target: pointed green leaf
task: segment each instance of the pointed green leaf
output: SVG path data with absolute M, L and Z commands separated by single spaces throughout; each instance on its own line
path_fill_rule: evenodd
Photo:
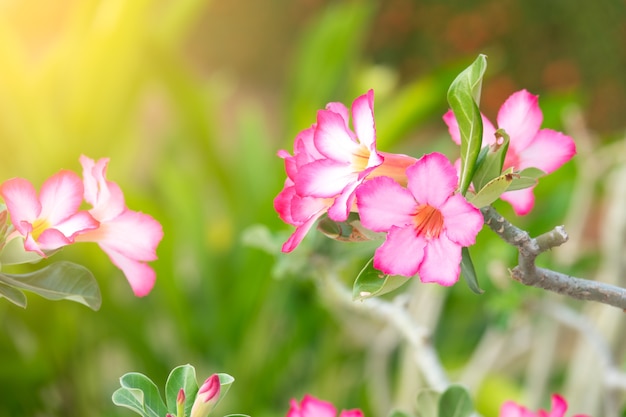
M 168 411 L 172 414 L 176 415 L 177 409 L 177 405 L 176 403 L 179 391 L 182 387 L 184 391 L 186 399 L 185 406 L 185 415 L 190 415 L 191 408 L 193 404 L 193 400 L 197 394 L 199 388 L 197 382 L 195 368 L 188 364 L 176 367 L 169 374 L 166 384 L 166 399 Z
M 22 308 L 26 308 L 27 304 L 27 300 L 25 294 L 20 290 L 4 283 L 0 281 L 0 297 L 4 297 L 11 302 Z
M 481 93 L 482 79 L 486 69 L 486 56 L 481 54 L 471 65 L 458 75 L 449 88 L 447 96 L 448 102 L 456 118 L 459 128 L 461 140 L 461 168 L 459 176 L 459 188 L 462 195 L 466 194 L 474 174 L 476 162 L 481 148 L 483 131 L 481 114 L 478 105 Z
M 496 133 L 496 142 L 482 149 L 488 149 L 480 163 L 477 163 L 476 170 L 472 181 L 476 190 L 480 190 L 491 180 L 501 175 L 504 162 L 509 145 L 509 136 L 500 128 Z
M 468 201 L 476 207 L 481 208 L 491 204 L 500 197 L 503 193 L 507 191 L 514 178 L 515 174 L 511 173 L 510 169 L 504 173 L 490 181 L 476 194 L 468 197 Z
M 439 401 L 442 394 L 432 389 L 423 389 L 418 393 L 416 403 L 417 417 L 438 417 Z
M 386 275 L 373 267 L 373 259 L 372 257 L 360 272 L 355 281 L 353 287 L 353 291 L 352 295 L 354 300 L 363 300 L 368 298 L 385 294 L 398 288 L 407 282 L 409 278 L 401 276 L 396 276 Z
M 91 272 L 83 266 L 67 261 L 59 261 L 31 273 L 23 274 L 14 274 L 0 273 L 0 281 L 10 286 L 33 292 L 49 300 L 60 300 L 64 299 L 74 301 L 85 305 L 96 311 L 101 307 L 101 294 L 96 280 Z
M 113 403 L 118 406 L 124 407 L 130 409 L 139 414 L 143 417 L 152 417 L 144 408 L 143 403 L 143 391 L 136 389 L 123 388 L 119 388 L 113 393 L 112 398 Z
M 521 171 L 515 175 L 512 182 L 507 191 L 513 191 L 531 187 L 536 185 L 538 182 L 538 178 L 539 178 L 547 174 L 544 172 L 536 168 L 528 168 Z
M 364 227 L 361 223 L 357 213 L 350 213 L 350 214 L 347 220 L 343 222 L 337 222 L 326 216 L 321 219 L 317 225 L 317 229 L 326 236 L 332 239 L 345 242 L 360 242 L 383 238 L 385 233 L 376 233 Z
M 480 294 L 485 292 L 480 288 L 474 266 L 469 252 L 469 248 L 463 246 L 462 250 L 461 273 L 469 287 L 475 294 Z
M 230 375 L 225 373 L 218 373 L 218 375 L 220 382 L 220 394 L 219 398 L 218 403 L 225 397 L 229 390 L 235 379 Z
M 469 417 L 474 412 L 474 408 L 471 399 L 467 390 L 459 385 L 452 385 L 442 394 L 439 403 L 438 417 Z
M 168 411 L 163 401 L 156 385 L 146 376 L 140 373 L 133 372 L 123 375 L 120 379 L 120 383 L 124 389 L 130 390 L 133 395 L 141 404 L 142 409 L 147 417 L 161 417 L 166 415 Z M 138 395 L 137 391 L 141 391 L 142 395 Z

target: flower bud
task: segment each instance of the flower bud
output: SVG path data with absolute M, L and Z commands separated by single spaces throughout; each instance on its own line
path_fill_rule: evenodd
M 192 407 L 190 417 L 205 417 L 209 415 L 219 399 L 220 389 L 220 380 L 218 374 L 213 374 L 203 383 L 198 392 Z
M 182 388 L 181 387 L 178 393 L 176 401 L 177 411 L 177 416 L 181 416 L 182 417 L 184 416 L 185 404 L 186 399 L 184 389 Z

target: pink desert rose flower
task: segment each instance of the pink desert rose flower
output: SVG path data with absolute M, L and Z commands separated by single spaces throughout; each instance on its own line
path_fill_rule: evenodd
M 357 189 L 357 203 L 361 221 L 364 226 L 376 232 L 387 232 L 386 240 L 375 252 L 374 267 L 386 274 L 408 276 L 419 275 L 422 282 L 434 282 L 448 286 L 454 284 L 458 279 L 460 272 L 461 248 L 475 244 L 475 239 L 483 224 L 483 218 L 479 210 L 470 204 L 459 194 L 454 194 L 459 182 L 455 169 L 445 156 L 439 153 L 433 153 L 424 156 L 406 170 L 408 181 L 407 189 L 387 177 L 378 177 L 367 182 Z
M 337 417 L 337 412 L 335 408 L 331 403 L 320 400 L 307 394 L 299 404 L 295 399 L 292 399 L 290 409 L 286 417 Z M 342 410 L 338 417 L 363 417 L 362 411 L 357 409 L 351 410 Z
M 501 407 L 499 417 L 564 417 L 567 410 L 567 402 L 560 396 L 556 394 L 552 396 L 552 407 L 551 411 L 540 410 L 535 413 L 522 406 L 510 401 L 505 402 Z M 580 414 L 572 417 L 588 417 L 590 416 Z
M 24 248 L 28 251 L 33 251 L 45 258 L 45 252 L 58 249 L 66 245 L 72 244 L 79 233 L 98 228 L 99 224 L 87 211 L 79 211 L 83 198 L 83 184 L 80 178 L 74 172 L 62 170 L 43 183 L 39 196 L 31 183 L 23 178 L 15 178 L 5 181 L 0 187 L 0 193 L 6 204 L 15 231 L 11 234 L 7 240 L 20 236 L 24 238 Z
M 556 170 L 576 154 L 576 146 L 571 137 L 550 129 L 540 129 L 544 117 L 538 104 L 538 96 L 530 94 L 527 90 L 522 90 L 512 94 L 500 108 L 497 117 L 497 126 L 506 131 L 510 138 L 510 142 L 503 169 L 513 168 L 517 171 L 532 167 L 537 168 L 548 174 Z M 510 203 L 517 215 L 524 215 L 530 212 L 534 205 L 533 187 L 525 189 L 506 192 L 500 198 Z M 443 118 L 449 129 L 450 134 L 455 143 L 460 144 L 460 135 L 457 122 L 452 111 L 448 111 Z M 483 144 L 494 144 L 496 128 L 483 114 Z
M 417 160 L 405 155 L 384 153 L 376 150 L 376 136 L 373 109 L 373 90 L 355 99 L 352 108 L 354 132 L 349 127 L 350 118 L 348 109 L 342 103 L 329 103 L 325 110 L 318 111 L 317 122 L 311 127 L 302 131 L 296 136 L 293 156 L 283 149 L 277 154 L 285 160 L 287 178 L 283 188 L 274 201 L 274 207 L 283 221 L 297 228 L 282 248 L 282 252 L 289 252 L 296 248 L 318 218 L 327 213 L 332 220 L 339 221 L 346 220 L 350 212 L 356 210 L 355 201 L 355 190 L 363 181 L 379 176 L 389 176 L 401 183 L 406 183 L 405 169 Z
M 220 380 L 218 374 L 214 374 L 205 380 L 198 392 L 190 413 L 190 417 L 206 417 L 213 410 L 219 399 L 221 388 Z
M 76 241 L 91 242 L 97 243 L 115 265 L 123 271 L 133 291 L 136 296 L 145 296 L 152 290 L 156 277 L 155 272 L 146 262 L 157 260 L 156 249 L 163 236 L 162 226 L 149 215 L 131 210 L 126 207 L 123 193 L 117 184 L 106 179 L 106 169 L 110 159 L 104 157 L 96 162 L 85 156 L 81 156 L 80 161 L 83 167 L 84 199 L 93 206 L 88 212 L 101 224 L 98 228 L 81 233 L 76 237 Z

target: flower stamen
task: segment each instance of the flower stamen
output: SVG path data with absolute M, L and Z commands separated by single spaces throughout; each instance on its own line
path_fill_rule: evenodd
M 419 205 L 413 218 L 416 233 L 418 236 L 422 236 L 428 239 L 438 238 L 444 226 L 444 219 L 442 213 L 436 208 L 426 204 Z

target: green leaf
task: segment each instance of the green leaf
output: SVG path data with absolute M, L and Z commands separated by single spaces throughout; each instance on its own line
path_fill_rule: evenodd
M 389 415 L 389 417 L 411 417 L 410 415 L 402 411 L 398 410 L 392 410 L 392 411 Z M 434 415 L 433 417 L 435 417 Z
M 218 375 L 220 382 L 220 395 L 217 403 L 216 404 L 224 398 L 228 392 L 235 379 L 230 375 L 225 373 L 218 373 Z
M 462 250 L 461 273 L 467 283 L 469 287 L 474 293 L 479 294 L 485 293 L 479 286 L 477 277 L 471 257 L 469 252 L 469 248 L 463 246 Z
M 197 394 L 199 388 L 197 382 L 195 368 L 188 364 L 176 367 L 169 374 L 166 384 L 166 399 L 168 411 L 175 415 L 177 412 L 177 406 L 176 402 L 179 391 L 182 387 L 184 391 L 186 399 L 185 406 L 185 415 L 190 415 L 191 408 L 193 404 L 193 400 Z
M 352 295 L 354 300 L 363 300 L 371 297 L 378 296 L 388 293 L 398 288 L 407 282 L 409 278 L 401 276 L 395 276 L 383 274 L 378 270 L 373 267 L 373 257 L 367 263 L 361 271 L 354 282 Z
M 510 186 L 513 181 L 515 174 L 509 169 L 499 176 L 490 181 L 475 195 L 468 197 L 468 201 L 476 207 L 481 208 L 489 205 L 499 198 L 504 192 L 508 191 Z
M 481 151 L 481 155 L 485 148 L 487 151 L 480 163 L 477 163 L 475 173 L 472 180 L 476 190 L 482 189 L 487 183 L 501 174 L 506 155 L 509 145 L 509 136 L 500 128 L 496 133 L 496 142 L 493 144 L 484 148 Z
M 13 287 L 33 292 L 49 300 L 60 300 L 64 299 L 74 301 L 85 305 L 94 310 L 98 310 L 101 305 L 101 294 L 96 280 L 91 272 L 83 266 L 67 261 L 59 261 L 31 273 L 23 274 L 14 274 L 0 273 L 0 282 Z
M 0 263 L 3 265 L 11 265 L 29 263 L 33 263 L 43 260 L 42 256 L 35 252 L 31 251 L 26 251 L 24 247 L 24 240 L 21 238 L 14 238 L 7 242 L 0 252 Z
M 537 184 L 539 178 L 547 174 L 545 172 L 536 168 L 528 168 L 523 170 L 518 173 L 514 174 L 513 180 L 507 191 L 513 191 L 531 187 Z
M 123 386 L 114 393 L 113 402 L 117 405 L 124 406 L 132 409 L 147 417 L 164 417 L 168 412 L 157 387 L 148 377 L 140 373 L 131 372 L 124 375 L 120 378 L 120 384 Z M 119 403 L 115 401 L 123 400 Z M 117 396 L 115 394 L 119 392 Z
M 475 411 L 470 397 L 466 389 L 458 385 L 452 385 L 442 394 L 439 403 L 438 417 L 468 417 Z
M 432 389 L 425 389 L 418 392 L 416 403 L 417 407 L 416 408 L 418 417 L 437 417 L 439 408 L 439 401 L 442 394 Z
M 379 239 L 383 238 L 386 234 L 382 233 L 376 233 L 364 227 L 361 223 L 358 214 L 351 212 L 347 220 L 343 222 L 337 222 L 326 216 L 319 221 L 317 225 L 317 229 L 326 236 L 332 239 L 345 242 L 360 242 Z
M 11 302 L 19 306 L 19 307 L 26 308 L 27 304 L 27 300 L 25 294 L 20 290 L 4 283 L 0 282 L 0 297 L 4 297 Z
M 481 93 L 482 79 L 486 69 L 486 56 L 481 54 L 471 65 L 458 75 L 449 88 L 447 96 L 448 102 L 456 118 L 459 128 L 461 140 L 461 168 L 459 178 L 459 187 L 461 194 L 465 195 L 472 180 L 478 155 L 481 148 L 483 131 L 481 114 L 478 105 Z

